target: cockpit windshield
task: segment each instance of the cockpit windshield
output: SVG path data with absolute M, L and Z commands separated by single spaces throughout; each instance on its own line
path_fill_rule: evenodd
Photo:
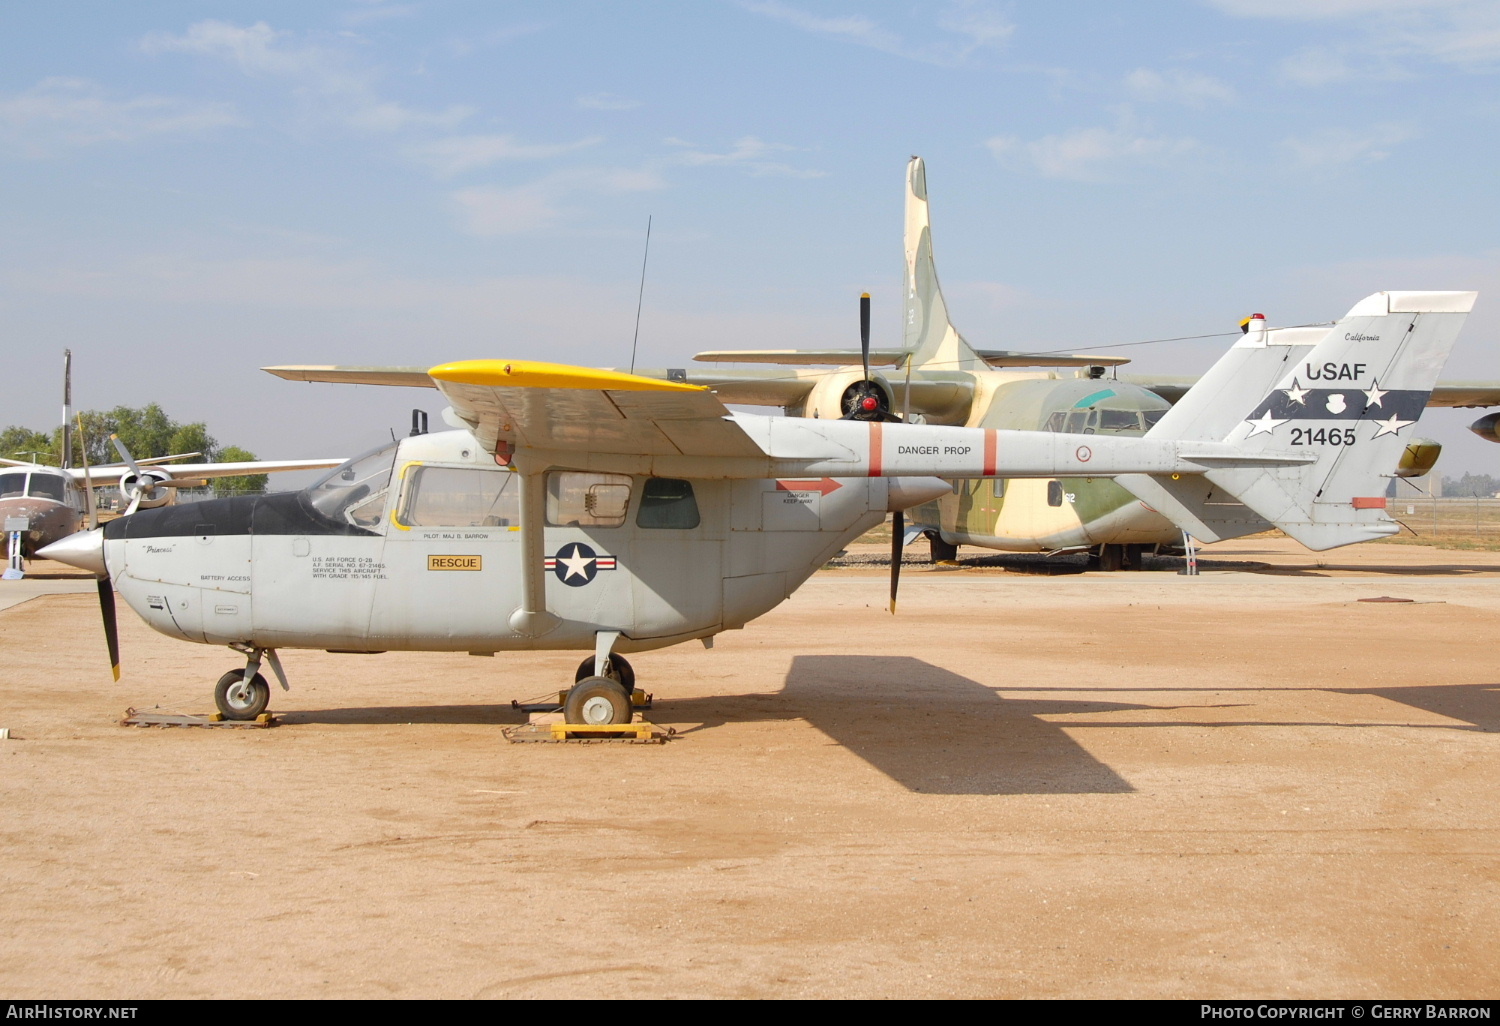
M 349 461 L 335 469 L 308 488 L 307 492 L 313 506 L 324 516 L 363 528 L 374 528 L 380 523 L 396 457 L 397 443 L 388 443 Z
M 49 473 L 34 473 L 30 474 L 30 479 L 27 489 L 28 496 L 44 498 L 63 503 L 65 499 L 65 482 L 63 478 Z
M 23 472 L 12 472 L 0 474 L 0 499 L 21 497 L 25 495 L 26 481 L 27 474 Z

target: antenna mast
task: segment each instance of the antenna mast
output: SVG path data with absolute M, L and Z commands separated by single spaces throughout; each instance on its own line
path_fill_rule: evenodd
M 647 261 L 649 257 L 649 245 L 653 215 L 648 215 L 648 221 L 642 267 L 640 287 L 638 295 L 638 307 L 632 346 L 632 354 L 630 368 L 630 373 L 634 373 L 636 361 L 636 354 L 645 280 L 646 276 Z
M 71 349 L 65 349 L 64 364 L 64 389 L 61 446 L 59 465 L 62 469 L 71 469 L 73 452 L 72 446 L 73 430 L 72 424 L 71 377 Z

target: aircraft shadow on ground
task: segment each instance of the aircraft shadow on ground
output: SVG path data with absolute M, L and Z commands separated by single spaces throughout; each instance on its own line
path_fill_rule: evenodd
M 896 782 L 915 792 L 942 794 L 1037 794 L 1128 793 L 1135 788 L 1042 716 L 1071 713 L 1153 709 L 1157 706 L 1095 701 L 1003 699 L 991 687 L 912 657 L 834 656 L 796 656 L 780 693 L 659 701 L 662 722 L 693 721 L 707 728 L 735 722 L 803 719 Z
M 1455 684 L 1380 688 L 1327 689 L 1333 693 L 1355 695 L 1372 695 L 1439 715 L 1469 723 L 1473 727 L 1458 727 L 1447 725 L 1448 729 L 1475 729 L 1486 732 L 1500 732 L 1500 684 Z

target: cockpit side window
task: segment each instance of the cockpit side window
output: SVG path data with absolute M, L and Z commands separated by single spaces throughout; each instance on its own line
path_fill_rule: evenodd
M 1066 411 L 1060 410 L 1052 413 L 1047 420 L 1044 426 L 1043 430 L 1054 432 L 1063 432 L 1067 415 Z
M 629 506 L 631 478 L 623 475 L 561 471 L 548 473 L 546 519 L 549 525 L 585 527 L 617 527 L 624 524 Z
M 398 445 L 392 443 L 355 458 L 338 467 L 308 489 L 312 506 L 325 516 L 364 528 L 375 528 L 381 521 Z
M 21 473 L 13 472 L 0 474 L 0 499 L 23 497 L 26 493 L 26 483 L 27 473 Z
M 1086 410 L 1074 410 L 1067 414 L 1065 433 L 1078 434 L 1085 433 L 1090 411 Z
M 61 478 L 50 474 L 32 473 L 27 489 L 27 495 L 34 497 L 46 498 L 58 502 L 63 502 L 65 498 L 65 481 Z
M 511 528 L 519 526 L 519 488 L 515 481 L 516 475 L 506 469 L 475 467 L 462 468 L 452 467 L 420 466 L 407 471 L 404 497 L 398 519 L 402 525 L 416 527 Z

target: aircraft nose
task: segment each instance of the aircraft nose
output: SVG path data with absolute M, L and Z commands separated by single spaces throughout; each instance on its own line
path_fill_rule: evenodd
M 41 558 L 53 560 L 84 569 L 103 575 L 107 573 L 104 557 L 104 542 L 103 527 L 76 533 L 49 544 L 37 551 L 36 555 Z

